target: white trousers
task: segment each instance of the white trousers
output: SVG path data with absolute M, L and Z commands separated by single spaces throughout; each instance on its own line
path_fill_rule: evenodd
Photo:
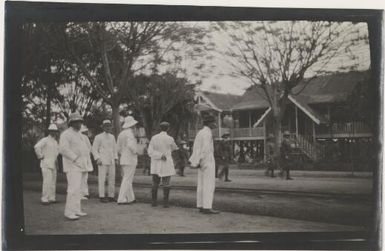
M 98 185 L 99 197 L 101 198 L 105 197 L 105 188 L 106 178 L 108 175 L 108 197 L 115 197 L 115 166 L 114 164 L 112 165 L 99 165 L 98 168 Z
M 122 168 L 123 176 L 120 188 L 118 199 L 117 201 L 118 203 L 131 202 L 135 200 L 135 197 L 132 184 L 133 182 L 134 177 L 136 168 L 136 165 L 122 165 L 121 168 Z
M 68 185 L 67 186 L 67 193 L 65 209 L 64 215 L 68 217 L 71 217 L 81 212 L 81 185 L 82 175 L 83 173 L 79 171 L 70 171 L 66 173 Z
M 212 209 L 212 205 L 214 196 L 215 186 L 215 161 L 213 156 L 212 158 L 208 158 L 208 160 L 204 161 L 202 166 L 203 168 L 204 169 L 200 168 L 198 169 L 197 192 L 197 207 L 201 207 L 205 209 Z
M 81 194 L 82 198 L 83 196 L 87 196 L 89 195 L 88 180 L 88 172 L 83 172 L 82 175 L 81 190 Z
M 56 184 L 57 172 L 56 168 L 52 169 L 46 168 L 41 168 L 43 181 L 42 188 L 42 195 L 41 200 L 42 202 L 46 202 L 55 201 L 56 199 L 55 194 L 56 196 Z

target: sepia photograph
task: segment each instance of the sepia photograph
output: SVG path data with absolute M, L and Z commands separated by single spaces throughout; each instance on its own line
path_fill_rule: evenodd
M 118 7 L 142 14 L 131 19 L 130 15 L 95 18 L 85 4 L 84 9 L 71 5 L 76 16 L 83 12 L 91 18 L 63 18 L 62 13 L 70 12 L 65 5 L 39 17 L 48 5 L 35 3 L 28 18 L 27 5 L 13 5 L 22 9 L 21 19 L 11 10 L 9 17 L 16 17 L 8 28 L 6 62 L 10 76 L 5 85 L 7 128 L 19 141 L 10 148 L 12 159 L 6 165 L 16 184 L 7 183 L 8 206 L 12 205 L 17 222 L 12 228 L 27 238 L 54 243 L 56 236 L 98 236 L 108 241 L 108 236 L 123 235 L 134 240 L 136 236 L 161 236 L 169 242 L 178 240 L 184 248 L 198 248 L 192 244 L 209 240 L 223 244 L 232 240 L 254 243 L 242 248 L 256 248 L 268 238 L 267 247 L 289 248 L 311 238 L 315 248 L 321 240 L 341 241 L 333 248 L 341 250 L 345 242 L 353 247 L 366 249 L 378 245 L 380 177 L 381 172 L 380 103 L 382 86 L 380 82 L 381 30 L 367 16 L 379 17 L 377 12 L 352 16 L 337 13 L 313 18 L 273 15 L 268 17 L 248 14 L 231 17 L 230 9 L 220 18 L 214 18 L 215 7 L 201 16 L 181 18 L 171 7 L 167 17 L 149 15 L 158 9 L 125 5 L 104 6 L 110 15 Z M 104 5 L 99 5 L 95 16 L 99 17 Z M 45 247 L 36 241 L 30 248 Z M 93 245 L 83 239 L 83 245 Z

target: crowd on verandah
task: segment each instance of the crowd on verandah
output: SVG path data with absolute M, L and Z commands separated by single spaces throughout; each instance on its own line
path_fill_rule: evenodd
M 38 141 L 34 148 L 40 164 L 43 180 L 41 202 L 44 206 L 56 202 L 56 180 L 58 165 L 58 154 L 62 156 L 63 171 L 66 175 L 67 183 L 67 191 L 64 215 L 68 220 L 76 220 L 88 214 L 81 209 L 81 201 L 89 198 L 88 183 L 88 173 L 93 171 L 91 155 L 97 164 L 98 182 L 98 192 L 100 203 L 115 202 L 119 205 L 129 205 L 136 202 L 133 186 L 133 181 L 138 161 L 138 141 L 135 135 L 135 127 L 139 122 L 132 116 L 125 117 L 122 129 L 116 140 L 112 132 L 112 122 L 106 118 L 101 125 L 103 132 L 97 135 L 92 144 L 87 135 L 88 129 L 83 123 L 83 118 L 77 111 L 69 115 L 67 129 L 59 135 L 57 124 L 51 124 L 48 129 L 49 135 Z M 222 135 L 223 139 L 214 146 L 212 131 L 216 126 L 216 119 L 210 115 L 202 115 L 203 127 L 195 137 L 191 157 L 183 145 L 187 142 L 182 141 L 177 144 L 174 139 L 167 133 L 170 127 L 169 123 L 164 121 L 159 124 L 160 132 L 152 137 L 146 149 L 150 162 L 149 173 L 152 177 L 152 183 L 151 194 L 153 207 L 158 206 L 158 191 L 161 187 L 163 191 L 163 207 L 169 207 L 169 198 L 171 186 L 171 177 L 176 175 L 175 160 L 179 170 L 179 175 L 184 176 L 184 169 L 187 165 L 197 169 L 197 200 L 196 205 L 200 213 L 207 214 L 215 214 L 220 213 L 212 208 L 215 186 L 215 179 L 225 177 L 224 181 L 229 182 L 229 163 L 232 158 L 232 150 L 228 140 L 229 134 Z M 268 149 L 267 153 L 269 157 L 267 173 L 273 177 L 276 162 L 273 158 L 272 144 Z M 116 170 L 119 165 L 122 175 L 118 197 L 115 199 L 115 180 Z M 290 147 L 284 137 L 281 154 L 282 158 L 288 162 L 287 158 Z M 284 165 L 287 167 L 281 170 L 281 176 L 286 171 L 286 178 L 291 179 L 289 172 L 289 165 Z M 274 138 L 270 136 L 270 141 Z

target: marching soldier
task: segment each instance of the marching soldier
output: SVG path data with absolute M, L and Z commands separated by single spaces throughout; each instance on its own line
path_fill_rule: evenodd
M 215 184 L 215 168 L 214 149 L 212 131 L 210 131 L 216 127 L 215 118 L 210 115 L 203 117 L 203 123 L 204 127 L 199 131 L 195 138 L 193 147 L 193 151 L 192 155 L 189 160 L 193 168 L 198 168 L 197 187 L 197 207 L 200 213 L 209 214 L 218 214 L 219 212 L 212 209 L 212 205 L 214 196 Z
M 131 204 L 135 201 L 135 197 L 132 185 L 138 160 L 138 150 L 137 141 L 134 135 L 133 128 L 138 122 L 131 116 L 127 116 L 122 127 L 123 131 L 119 134 L 117 142 L 117 148 L 118 154 L 120 158 L 120 165 L 123 172 L 123 176 L 119 193 L 118 199 L 117 201 L 119 205 Z
M 282 169 L 280 175 L 282 178 L 285 172 L 286 174 L 286 180 L 292 180 L 292 178 L 290 176 L 290 168 L 292 164 L 291 155 L 290 157 L 291 151 L 292 151 L 289 136 L 290 138 L 290 133 L 287 131 L 285 131 L 283 135 L 283 139 L 281 145 L 281 163 Z
M 88 128 L 84 125 L 82 125 L 80 131 L 87 146 L 87 148 L 89 152 L 89 157 L 87 160 L 87 172 L 82 173 L 82 190 L 81 188 L 82 194 L 82 198 L 83 200 L 87 200 L 89 197 L 88 178 L 88 172 L 92 172 L 93 171 L 93 167 L 91 159 L 91 152 L 92 148 L 88 135 Z
M 178 149 L 173 138 L 167 134 L 169 127 L 169 122 L 161 122 L 160 125 L 161 132 L 153 136 L 150 141 L 148 149 L 148 153 L 151 158 L 151 173 L 153 182 L 152 187 L 152 205 L 153 207 L 157 206 L 157 193 L 160 183 L 163 188 L 164 200 L 164 207 L 169 207 L 169 203 L 170 181 L 172 175 L 175 175 L 175 171 L 174 164 L 172 157 L 172 152 Z
M 68 184 L 66 202 L 64 216 L 70 220 L 78 220 L 80 216 L 86 216 L 87 214 L 81 210 L 81 186 L 83 173 L 87 171 L 88 160 L 90 156 L 88 147 L 80 131 L 83 120 L 79 113 L 75 112 L 70 115 L 69 120 L 69 128 L 64 131 L 60 137 L 59 148 L 60 153 L 63 157 L 63 169 L 66 174 Z
M 115 167 L 118 163 L 118 159 L 116 143 L 114 135 L 110 134 L 111 128 L 111 120 L 104 120 L 102 126 L 103 130 L 104 131 L 96 136 L 92 148 L 92 152 L 98 166 L 98 187 L 99 197 L 100 201 L 104 203 L 108 202 L 112 202 L 116 201 L 115 196 Z M 105 190 L 106 176 L 108 176 L 108 198 L 105 197 Z
M 222 139 L 218 143 L 218 151 L 216 161 L 217 166 L 222 166 L 222 168 L 217 177 L 221 179 L 224 175 L 225 177 L 225 182 L 231 182 L 231 181 L 228 176 L 229 176 L 229 164 L 232 159 L 232 148 L 230 143 L 228 139 L 229 139 L 230 133 L 226 133 L 222 135 Z M 217 161 L 218 158 L 218 163 Z
M 41 204 L 46 205 L 56 202 L 56 188 L 57 166 L 57 159 L 59 152 L 59 148 L 57 140 L 58 129 L 55 124 L 51 124 L 48 128 L 49 135 L 38 142 L 34 147 L 37 156 L 40 161 L 40 165 L 42 173 L 43 180 L 42 191 Z

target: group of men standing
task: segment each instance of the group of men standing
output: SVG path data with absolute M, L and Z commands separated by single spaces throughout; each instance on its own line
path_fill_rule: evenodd
M 138 160 L 138 149 L 137 140 L 134 133 L 134 127 L 138 122 L 131 116 L 126 117 L 117 141 L 111 133 L 112 126 L 110 120 L 104 120 L 102 124 L 103 132 L 96 136 L 92 145 L 87 135 L 88 130 L 83 124 L 83 119 L 79 113 L 75 112 L 70 115 L 68 121 L 68 128 L 60 135 L 59 144 L 56 139 L 59 132 L 55 123 L 48 127 L 49 135 L 38 142 L 35 146 L 35 151 L 40 161 L 43 179 L 43 185 L 41 201 L 45 205 L 56 202 L 55 194 L 56 190 L 57 158 L 60 152 L 63 158 L 63 167 L 67 180 L 67 192 L 64 216 L 70 220 L 77 220 L 81 217 L 88 215 L 81 208 L 81 199 L 88 199 L 89 195 L 87 181 L 89 172 L 93 170 L 91 159 L 92 154 L 98 166 L 98 189 L 100 202 L 115 202 L 119 205 L 131 204 L 136 202 L 132 184 Z M 215 164 L 213 140 L 211 129 L 216 127 L 215 120 L 211 115 L 203 118 L 204 127 L 197 135 L 194 142 L 193 151 L 190 161 L 192 167 L 198 168 L 197 205 L 201 213 L 210 214 L 220 213 L 212 209 L 215 186 Z M 152 176 L 152 206 L 156 208 L 157 204 L 158 187 L 163 187 L 163 207 L 169 207 L 169 195 L 171 187 L 171 176 L 176 175 L 172 152 L 179 149 L 173 138 L 167 134 L 170 124 L 163 121 L 160 125 L 161 132 L 151 138 L 148 148 L 148 154 L 151 159 L 150 172 Z M 122 180 L 117 201 L 115 197 L 115 173 L 117 164 L 121 166 L 122 174 Z M 107 197 L 105 190 L 106 180 L 108 180 Z

